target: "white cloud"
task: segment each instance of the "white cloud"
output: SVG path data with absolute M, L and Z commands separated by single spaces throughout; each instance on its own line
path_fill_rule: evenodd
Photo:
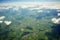
M 8 9 L 13 7 L 12 6 L 8 6 L 4 9 Z
M 1 24 L 3 21 L 0 21 Z
M 13 22 L 9 21 L 4 21 L 4 23 L 7 25 L 9 25 Z
M 18 11 L 19 9 L 19 7 L 15 7 L 12 9 Z
M 58 16 L 60 16 L 60 13 L 58 13 Z
M 26 9 L 24 8 L 28 8 L 28 4 L 27 6 L 25 5 L 21 5 L 21 8 Z
M 3 20 L 5 17 L 6 16 L 0 16 L 0 20 Z
M 43 10 L 39 10 L 36 12 L 43 12 Z
M 0 3 L 0 6 L 5 6 L 8 8 L 2 8 L 3 9 L 9 9 L 9 8 L 14 6 L 24 8 L 22 9 L 26 8 L 38 6 L 40 7 L 35 8 L 31 8 L 32 10 L 37 9 L 45 8 L 54 9 L 60 9 L 60 3 L 58 2 L 37 2 L 39 3 L 35 2 L 14 2 L 12 3 L 2 3 L 2 5 Z M 16 9 L 15 8 L 15 10 L 16 10 Z M 1 9 L 1 8 L 0 8 L 0 9 Z
M 52 18 L 52 22 L 56 24 L 60 24 L 60 18 Z
M 39 10 L 41 8 L 28 8 L 31 10 Z

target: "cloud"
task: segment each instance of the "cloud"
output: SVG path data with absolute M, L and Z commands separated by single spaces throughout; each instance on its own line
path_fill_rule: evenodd
M 58 16 L 60 16 L 60 13 L 58 13 Z
M 13 22 L 9 21 L 4 21 L 4 23 L 7 25 L 9 25 Z
M 60 24 L 60 18 L 52 18 L 52 22 L 56 24 Z
M 36 12 L 43 12 L 43 10 L 39 10 Z
M 58 9 L 57 12 L 60 12 L 60 9 Z
M 0 16 L 0 20 L 3 20 L 5 17 L 6 16 Z
M 19 7 L 12 7 L 13 11 L 18 11 L 19 9 Z
M 4 10 L 8 10 L 13 7 L 10 6 L 5 6 L 7 7 L 3 6 L 0 6 L 0 12 Z
M 0 21 L 1 24 L 3 21 Z
M 8 3 L 0 3 L 0 10 L 5 9 L 9 10 L 7 9 L 12 8 L 15 10 L 18 10 L 20 8 L 18 7 L 24 8 L 22 9 L 29 8 L 31 10 L 38 10 L 43 8 L 54 9 L 60 9 L 60 3 L 58 2 L 12 2 Z M 1 6 L 1 4 L 2 4 L 2 5 Z M 15 7 L 14 8 L 14 6 L 15 6 Z

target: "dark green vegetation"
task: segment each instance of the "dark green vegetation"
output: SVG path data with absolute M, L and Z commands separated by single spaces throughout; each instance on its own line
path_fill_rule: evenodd
M 7 20 L 11 21 L 13 22 L 9 25 L 7 25 L 3 22 L 4 23 L 0 24 L 0 40 L 55 40 L 60 40 L 59 38 L 60 36 L 60 34 L 58 33 L 54 33 L 58 31 L 59 33 L 60 30 L 60 25 L 54 24 L 51 22 L 51 19 L 55 17 L 57 17 L 57 13 L 58 13 L 56 9 L 39 9 L 44 11 L 42 12 L 36 12 L 39 10 L 29 10 L 28 8 L 24 9 L 20 8 L 19 10 L 13 10 L 13 8 L 8 9 L 10 10 L 4 10 L 0 12 L 0 16 L 5 16 L 6 18 L 2 21 Z M 59 32 L 57 29 L 59 28 Z M 55 26 L 56 28 L 54 28 Z M 51 12 L 48 12 L 49 11 Z M 55 29 L 56 29 L 56 30 L 55 31 Z M 57 26 L 58 26 L 58 27 L 57 27 Z

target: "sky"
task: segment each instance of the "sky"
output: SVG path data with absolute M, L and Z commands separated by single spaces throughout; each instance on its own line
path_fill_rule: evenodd
M 0 2 L 60 2 L 60 0 L 0 0 Z

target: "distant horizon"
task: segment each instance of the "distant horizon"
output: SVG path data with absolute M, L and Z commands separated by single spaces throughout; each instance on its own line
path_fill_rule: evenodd
M 0 2 L 1 3 L 16 3 L 14 2 L 8 2 L 10 1 L 6 2 Z M 49 2 L 52 3 L 60 3 L 60 2 Z M 23 2 L 16 2 L 17 3 L 25 3 Z M 31 2 L 34 3 L 40 3 L 38 2 Z M 29 3 L 28 1 L 27 3 Z M 47 1 L 46 3 L 48 3 Z M 44 3 L 45 3 L 45 2 L 44 1 Z
M 60 2 L 60 0 L 0 0 L 0 3 L 7 2 Z

